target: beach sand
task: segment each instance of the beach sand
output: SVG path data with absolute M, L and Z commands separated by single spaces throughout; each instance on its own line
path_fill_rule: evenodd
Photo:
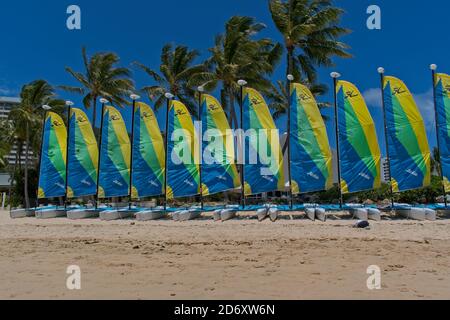
M 61 219 L 42 221 L 31 218 L 11 220 L 7 212 L 0 212 L 0 299 L 433 299 L 450 299 L 450 220 L 440 220 L 436 222 L 419 222 L 400 220 L 371 222 L 371 230 L 352 229 L 354 221 L 349 219 L 336 219 L 323 223 L 285 217 L 276 223 L 255 221 L 243 218 L 222 223 L 206 220 L 178 223 L 172 221 L 140 222 L 129 220 L 113 222 L 102 222 L 98 220 L 72 221 Z M 66 288 L 66 270 L 69 265 L 78 265 L 81 269 L 81 290 L 71 291 Z M 367 267 L 377 264 L 381 269 L 382 290 L 367 289 Z

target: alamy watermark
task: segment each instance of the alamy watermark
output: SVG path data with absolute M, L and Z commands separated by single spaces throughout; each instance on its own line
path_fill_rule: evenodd
M 370 30 L 381 30 L 382 26 L 381 17 L 381 8 L 377 5 L 370 5 L 367 9 L 367 14 L 371 15 L 367 18 L 367 28 Z
M 376 265 L 372 265 L 367 268 L 367 274 L 371 276 L 367 279 L 367 288 L 370 290 L 380 290 L 382 289 L 381 274 L 381 268 Z
M 66 286 L 68 290 L 81 290 L 81 269 L 79 266 L 75 265 L 70 265 L 69 267 L 68 265 L 66 272 L 69 276 L 67 278 L 66 282 Z
M 280 133 L 278 129 L 250 129 L 245 131 L 241 129 L 227 129 L 225 132 L 218 129 L 210 129 L 203 133 L 201 129 L 203 123 L 196 121 L 193 136 L 189 130 L 181 129 L 177 129 L 172 132 L 170 139 L 172 147 L 170 150 L 170 158 L 173 164 L 178 165 L 202 164 L 209 165 L 225 165 L 236 164 L 257 165 L 261 166 L 261 175 L 266 176 L 276 175 L 282 168 L 282 154 L 280 137 Z M 200 146 L 200 141 L 199 137 L 201 137 L 202 146 Z
M 66 25 L 69 30 L 81 30 L 81 10 L 79 6 L 77 5 L 70 5 L 69 7 L 68 5 L 66 12 L 69 16 L 68 16 L 66 21 Z

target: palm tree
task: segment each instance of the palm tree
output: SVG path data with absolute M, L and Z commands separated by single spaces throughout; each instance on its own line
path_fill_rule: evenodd
M 438 174 L 436 175 L 441 176 L 441 166 L 440 153 L 438 148 L 436 147 L 432 150 L 431 165 L 431 173 Z
M 339 37 L 347 34 L 351 31 L 338 26 L 343 10 L 332 6 L 332 0 L 269 0 L 269 8 L 275 25 L 284 38 L 284 45 L 287 51 L 287 74 L 293 74 L 296 79 L 302 79 L 306 77 L 310 83 L 314 83 L 316 79 L 316 67 L 324 66 L 329 67 L 333 65 L 332 58 L 336 56 L 344 58 L 348 58 L 352 56 L 346 51 L 349 47 L 344 43 L 339 41 Z
M 68 73 L 76 80 L 80 83 L 81 87 L 65 86 L 60 86 L 61 89 L 79 94 L 84 95 L 83 103 L 86 108 L 93 108 L 94 129 L 97 113 L 97 99 L 101 97 L 106 98 L 108 101 L 121 107 L 128 104 L 127 98 L 134 88 L 130 70 L 123 67 L 116 67 L 120 60 L 116 54 L 112 53 L 95 53 L 90 59 L 87 55 L 85 46 L 82 49 L 82 55 L 84 67 L 84 74 L 80 72 L 76 72 L 70 67 L 65 68 Z
M 276 65 L 279 61 L 282 53 L 282 47 L 278 44 L 273 44 L 272 40 L 268 39 L 263 39 L 255 40 L 254 36 L 258 34 L 261 30 L 265 28 L 265 24 L 256 23 L 254 19 L 250 17 L 234 16 L 225 24 L 225 33 L 221 35 L 216 36 L 214 47 L 210 48 L 211 57 L 205 62 L 209 70 L 195 75 L 192 80 L 192 84 L 199 85 L 204 85 L 207 90 L 212 90 L 216 88 L 219 83 L 222 83 L 222 104 L 225 109 L 230 112 L 230 119 L 236 128 L 238 127 L 236 114 L 234 108 L 234 102 L 239 92 L 239 88 L 237 82 L 240 79 L 245 79 L 249 85 L 259 90 L 268 90 L 271 86 L 270 79 L 266 77 L 274 71 Z
M 44 80 L 37 80 L 22 87 L 20 95 L 21 100 L 20 104 L 13 108 L 8 116 L 13 126 L 15 139 L 18 141 L 18 145 L 25 146 L 24 186 L 24 195 L 26 208 L 30 208 L 30 202 L 28 188 L 28 177 L 30 152 L 31 150 L 36 154 L 40 153 L 40 148 L 39 133 L 42 129 L 42 120 L 45 113 L 41 107 L 44 105 L 51 105 L 55 112 L 64 110 L 64 101 L 56 99 L 54 88 Z M 20 147 L 17 152 L 22 152 Z
M 169 92 L 186 105 L 192 114 L 196 114 L 195 90 L 191 88 L 188 84 L 193 75 L 206 70 L 204 64 L 195 64 L 195 61 L 198 57 L 200 53 L 196 50 L 190 50 L 185 46 L 176 46 L 175 48 L 170 44 L 166 44 L 162 49 L 161 57 L 160 72 L 155 71 L 141 63 L 135 61 L 135 64 L 149 75 L 156 83 L 155 85 L 143 87 L 142 91 L 146 92 L 149 97 L 154 103 L 155 110 L 164 105 L 165 93 Z

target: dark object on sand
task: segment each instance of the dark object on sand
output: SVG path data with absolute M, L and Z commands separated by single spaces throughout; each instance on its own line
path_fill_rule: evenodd
M 359 221 L 354 225 L 355 228 L 359 228 L 364 229 L 370 227 L 370 225 L 368 221 L 361 221 L 363 220 Z

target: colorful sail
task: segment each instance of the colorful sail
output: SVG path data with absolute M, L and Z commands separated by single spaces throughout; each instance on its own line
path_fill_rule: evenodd
M 234 137 L 223 109 L 221 105 L 214 97 L 204 94 L 202 97 L 201 105 L 202 109 L 202 132 L 205 138 L 203 142 L 202 152 L 203 156 L 202 171 L 203 195 L 206 196 L 240 187 L 240 180 L 235 161 L 235 156 Z
M 343 194 L 375 189 L 381 187 L 381 177 L 380 170 L 381 154 L 378 142 L 375 125 L 363 97 L 357 87 L 350 82 L 342 81 L 338 81 L 336 89 L 337 95 L 338 118 L 340 149 L 341 186 Z
M 436 94 L 437 121 L 440 146 L 440 152 L 441 168 L 444 179 L 445 191 L 450 194 L 450 76 L 446 74 L 437 74 L 435 86 Z
M 71 108 L 71 113 L 69 123 L 69 132 L 68 177 L 68 190 L 67 192 L 68 198 L 76 198 L 86 196 L 95 195 L 97 191 L 98 156 L 98 147 L 95 135 L 88 117 L 81 109 L 75 108 Z
M 290 144 L 290 165 L 292 181 L 292 190 L 294 194 L 312 192 L 326 190 L 330 189 L 333 185 L 332 156 L 325 124 L 315 99 L 313 95 L 307 87 L 301 84 L 294 83 L 291 89 L 291 121 Z
M 431 180 L 430 159 L 430 151 L 423 119 L 411 93 L 402 81 L 393 77 L 385 77 L 383 86 L 384 88 L 384 100 L 387 124 L 388 146 L 390 161 L 390 169 L 392 180 L 392 185 L 394 192 L 400 192 L 424 187 L 429 185 Z
M 196 136 L 194 125 L 190 113 L 184 104 L 178 101 L 172 101 L 169 111 L 168 131 L 167 175 L 167 198 L 170 199 L 198 195 L 200 191 L 199 168 L 199 150 L 200 152 L 199 142 Z
M 133 149 L 132 197 L 136 199 L 147 197 L 160 195 L 164 193 L 165 150 L 164 141 L 158 123 L 157 119 L 152 109 L 146 103 L 136 103 L 135 112 L 134 136 Z
M 46 116 L 43 132 L 43 138 L 41 152 L 38 198 L 41 199 L 52 198 L 65 196 L 66 192 L 66 170 L 67 148 L 67 131 L 65 123 L 59 115 L 53 112 L 48 112 Z
M 243 94 L 244 99 L 243 108 L 243 128 L 245 136 L 245 143 L 244 147 L 245 153 L 244 177 L 245 185 L 245 195 L 251 195 L 265 192 L 280 191 L 284 191 L 285 187 L 282 150 L 281 151 L 279 132 L 270 113 L 269 109 L 262 95 L 256 90 L 249 88 L 245 88 Z
M 120 112 L 112 106 L 106 106 L 103 116 L 103 125 L 101 141 L 100 166 L 98 193 L 99 198 L 107 198 L 125 196 L 129 196 L 130 166 L 130 160 L 131 148 L 129 136 L 126 127 L 125 123 Z

